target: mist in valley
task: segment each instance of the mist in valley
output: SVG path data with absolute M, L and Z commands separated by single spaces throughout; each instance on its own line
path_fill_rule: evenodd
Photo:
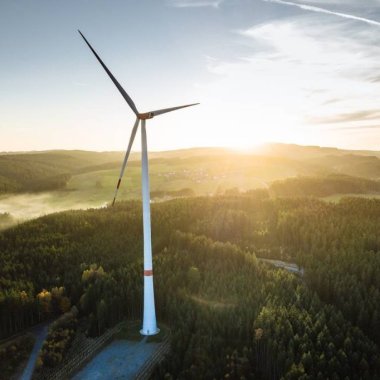
M 48 214 L 69 210 L 73 210 L 105 207 L 108 203 L 98 201 L 78 202 L 78 201 L 65 196 L 67 192 L 56 192 L 31 193 L 6 195 L 0 198 L 0 229 L 6 228 L 19 223 Z

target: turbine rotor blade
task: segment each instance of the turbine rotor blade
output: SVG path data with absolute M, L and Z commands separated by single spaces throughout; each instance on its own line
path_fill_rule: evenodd
M 112 206 L 114 206 L 118 192 L 120 185 L 127 163 L 130 153 L 133 143 L 138 127 L 140 121 L 137 117 L 133 128 L 131 134 L 128 146 L 122 165 L 121 169 L 114 196 L 112 204 Z
M 133 101 L 127 93 L 119 83 L 110 71 L 106 66 L 99 56 L 81 32 L 79 29 L 78 31 L 84 40 L 95 56 L 106 72 L 117 88 L 132 110 L 136 115 L 137 116 L 138 115 L 138 111 L 136 106 Z
M 195 103 L 193 104 L 184 105 L 170 108 L 169 108 L 148 112 L 148 114 L 152 115 L 152 117 L 160 115 L 166 113 L 174 111 L 179 109 L 186 108 L 192 106 L 194 106 L 199 104 L 201 103 Z

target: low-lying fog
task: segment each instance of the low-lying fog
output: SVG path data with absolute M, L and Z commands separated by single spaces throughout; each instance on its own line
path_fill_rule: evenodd
M 90 200 L 87 202 L 80 202 L 76 201 L 70 197 L 65 197 L 65 193 L 57 192 L 46 192 L 42 193 L 32 193 L 13 195 L 5 195 L 0 198 L 0 228 L 4 228 L 17 223 L 51 213 L 72 209 L 83 209 L 106 206 L 106 203 L 99 201 Z

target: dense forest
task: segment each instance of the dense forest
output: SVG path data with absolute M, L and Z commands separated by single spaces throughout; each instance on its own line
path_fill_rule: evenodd
M 344 175 L 331 174 L 326 176 L 312 177 L 296 177 L 274 182 L 270 187 L 271 191 L 278 196 L 289 197 L 303 197 L 307 196 L 324 197 L 335 194 L 373 194 L 380 193 L 380 181 L 361 178 Z
M 171 327 L 172 352 L 156 371 L 154 377 L 170 379 L 249 379 L 380 379 L 380 201 L 372 199 L 346 198 L 335 205 L 311 198 L 271 198 L 266 190 L 237 195 L 177 199 L 152 205 L 152 221 L 157 313 L 159 320 Z M 0 334 L 5 337 L 45 319 L 63 314 L 63 322 L 58 322 L 56 331 L 52 332 L 39 365 L 54 365 L 65 353 L 60 349 L 69 344 L 75 329 L 76 318 L 87 321 L 89 336 L 95 336 L 122 319 L 135 319 L 141 317 L 142 273 L 142 240 L 141 205 L 138 201 L 120 202 L 115 207 L 83 211 L 73 211 L 49 215 L 0 232 Z M 261 262 L 259 258 L 271 258 L 294 262 L 304 268 L 304 275 L 299 277 Z M 59 337 L 65 344 L 54 343 Z

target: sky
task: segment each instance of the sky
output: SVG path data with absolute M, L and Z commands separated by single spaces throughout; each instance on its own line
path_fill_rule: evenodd
M 157 117 L 147 122 L 148 144 L 151 150 L 167 150 L 203 146 L 222 146 L 249 149 L 265 142 L 276 142 L 328 146 L 352 149 L 380 149 L 380 0 L 110 0 L 0 0 L 0 151 L 20 151 L 53 149 L 126 150 L 135 116 L 76 31 L 80 29 L 133 100 L 140 112 L 197 102 L 201 105 Z M 132 150 L 141 150 L 138 135 Z

